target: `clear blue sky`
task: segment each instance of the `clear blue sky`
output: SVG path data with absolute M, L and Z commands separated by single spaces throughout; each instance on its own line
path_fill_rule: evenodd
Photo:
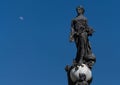
M 76 49 L 74 43 L 69 43 L 69 36 L 71 19 L 73 19 L 76 15 L 75 8 L 79 5 L 83 5 L 86 10 L 85 15 L 88 19 L 89 25 L 93 27 L 96 32 L 94 33 L 93 37 L 90 37 L 90 41 L 92 45 L 92 49 L 96 56 L 97 61 L 93 68 L 93 75 L 94 79 L 93 80 L 92 85 L 119 85 L 120 83 L 120 44 L 120 5 L 120 0 L 0 0 L 0 85 L 67 85 L 67 77 L 64 68 L 67 64 L 71 64 L 73 59 L 76 54 Z

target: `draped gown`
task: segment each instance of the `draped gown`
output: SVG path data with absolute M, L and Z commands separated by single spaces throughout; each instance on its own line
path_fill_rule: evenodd
M 96 57 L 94 57 L 92 52 L 91 49 L 88 37 L 91 35 L 92 35 L 93 31 L 93 29 L 87 25 L 87 21 L 86 17 L 82 16 L 84 15 L 79 15 L 81 16 L 78 16 L 74 19 L 72 20 L 71 27 L 71 33 L 70 37 L 72 41 L 76 41 L 75 42 L 77 50 L 76 57 L 75 59 L 76 63 L 80 64 L 85 62 L 85 61 L 90 59 L 94 59 Z

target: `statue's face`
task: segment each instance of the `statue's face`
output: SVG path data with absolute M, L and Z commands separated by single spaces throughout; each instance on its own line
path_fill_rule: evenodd
M 79 14 L 83 14 L 83 9 L 81 8 L 77 8 L 77 13 Z

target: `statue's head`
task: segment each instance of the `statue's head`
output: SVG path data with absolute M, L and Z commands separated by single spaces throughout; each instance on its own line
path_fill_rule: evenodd
M 85 11 L 83 7 L 82 6 L 78 6 L 76 9 L 77 14 L 80 15 L 80 14 L 84 14 Z

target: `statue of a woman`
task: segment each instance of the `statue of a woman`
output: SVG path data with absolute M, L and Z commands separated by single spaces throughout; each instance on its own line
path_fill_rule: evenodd
M 88 36 L 92 35 L 93 31 L 94 32 L 92 28 L 88 26 L 86 17 L 83 15 L 85 11 L 83 7 L 80 6 L 76 8 L 77 13 L 78 15 L 72 20 L 71 27 L 70 41 L 75 41 L 76 46 L 77 50 L 77 52 L 75 60 L 76 63 L 79 64 L 85 63 L 87 60 L 95 60 L 95 57 L 94 57 L 92 52 L 91 49 L 88 38 Z

